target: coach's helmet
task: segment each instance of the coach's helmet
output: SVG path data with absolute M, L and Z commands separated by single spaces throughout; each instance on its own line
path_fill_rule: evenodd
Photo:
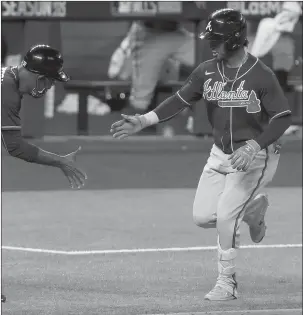
M 228 51 L 234 51 L 248 44 L 247 35 L 247 25 L 246 21 L 244 17 L 240 12 L 233 9 L 225 8 L 227 9 L 221 9 L 214 12 L 209 16 L 206 27 L 205 32 L 201 33 L 200 36 L 201 39 L 206 39 L 209 41 L 211 48 L 214 48 L 223 42 L 225 43 L 225 46 Z
M 28 93 L 35 98 L 39 98 L 43 96 L 53 85 L 55 80 L 63 82 L 66 82 L 70 80 L 70 78 L 63 69 L 63 59 L 59 51 L 47 45 L 35 45 L 25 55 L 21 65 L 30 72 L 34 73 L 38 75 L 36 79 L 36 86 Z
M 70 78 L 63 70 L 63 59 L 61 53 L 57 50 L 47 45 L 34 45 L 26 54 L 22 62 L 22 66 L 29 71 L 46 77 L 57 81 L 66 82 L 70 80 Z

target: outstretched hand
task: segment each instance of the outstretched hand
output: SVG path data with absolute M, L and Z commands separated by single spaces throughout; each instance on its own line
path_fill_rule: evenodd
M 143 129 L 143 125 L 139 114 L 134 115 L 136 116 L 126 115 L 122 114 L 123 119 L 116 122 L 112 124 L 110 131 L 113 135 L 113 137 L 119 139 L 123 139 L 142 130 Z
M 85 182 L 87 178 L 87 174 L 75 165 L 76 159 L 78 153 L 81 149 L 81 147 L 78 148 L 78 149 L 64 156 L 63 157 L 62 162 L 60 166 L 60 168 L 68 180 L 72 189 L 79 189 L 85 185 Z

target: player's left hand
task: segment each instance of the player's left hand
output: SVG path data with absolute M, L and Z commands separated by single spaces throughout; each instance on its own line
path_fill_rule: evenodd
M 259 145 L 256 141 L 252 140 L 248 140 L 245 145 L 241 147 L 231 154 L 228 159 L 231 160 L 231 164 L 233 169 L 237 169 L 239 171 L 247 171 L 249 167 L 254 159 L 256 155 L 261 149 Z

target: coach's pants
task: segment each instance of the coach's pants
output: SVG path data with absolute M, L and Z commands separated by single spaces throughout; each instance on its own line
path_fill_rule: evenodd
M 193 214 L 194 222 L 199 226 L 205 228 L 217 228 L 221 246 L 224 250 L 237 247 L 239 234 L 239 226 L 244 216 L 245 212 L 249 212 L 250 203 L 254 198 L 273 178 L 276 171 L 279 159 L 279 154 L 275 154 L 272 145 L 267 149 L 259 152 L 252 163 L 249 169 L 245 172 L 234 170 L 231 166 L 230 160 L 228 160 L 229 155 L 225 154 L 215 145 L 213 145 L 210 155 L 202 173 L 197 189 L 193 207 Z

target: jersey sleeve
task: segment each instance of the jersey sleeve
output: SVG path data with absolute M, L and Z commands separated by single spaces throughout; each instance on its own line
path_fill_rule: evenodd
M 188 106 L 191 106 L 202 98 L 203 94 L 203 90 L 202 88 L 204 83 L 203 72 L 203 64 L 201 64 L 194 70 L 181 88 L 176 94 L 177 97 Z
M 2 106 L 1 111 L 1 130 L 21 130 L 21 120 L 19 114 L 9 110 L 9 109 Z
M 290 110 L 287 98 L 286 98 L 282 89 L 276 77 L 273 72 L 269 72 L 267 76 L 263 76 L 266 77 L 266 81 L 264 81 L 264 86 L 261 90 L 261 100 L 262 104 L 270 119 L 270 123 L 274 119 L 282 116 L 291 114 L 291 110 Z
M 20 130 L 21 128 L 20 110 L 21 106 L 21 102 L 19 94 L 17 90 L 15 82 L 12 76 L 14 73 L 7 71 L 10 70 L 6 68 L 2 68 L 1 71 L 1 130 Z

